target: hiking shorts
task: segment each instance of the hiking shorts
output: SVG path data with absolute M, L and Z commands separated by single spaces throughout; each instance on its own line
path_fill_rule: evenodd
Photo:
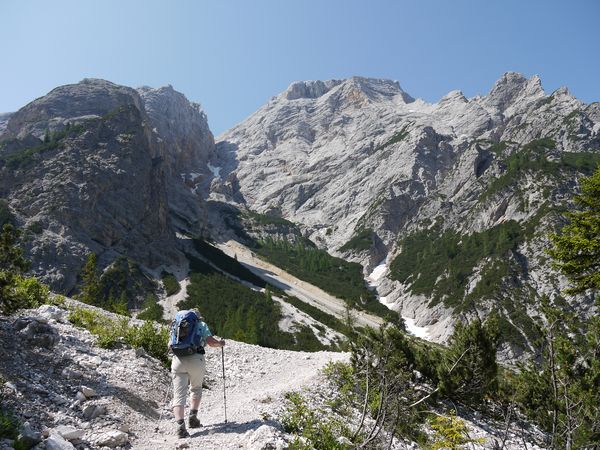
M 185 406 L 188 387 L 191 394 L 191 398 L 200 400 L 202 395 L 202 387 L 203 381 L 206 371 L 206 366 L 204 354 L 195 354 L 182 357 L 173 356 L 171 366 L 171 375 L 173 383 L 173 397 L 172 406 Z

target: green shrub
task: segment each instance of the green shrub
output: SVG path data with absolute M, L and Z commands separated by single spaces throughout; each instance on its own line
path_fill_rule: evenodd
M 469 436 L 468 429 L 465 423 L 462 419 L 456 417 L 455 411 L 451 411 L 450 416 L 445 416 L 437 415 L 430 421 L 431 427 L 434 431 L 432 438 L 433 442 L 430 448 L 433 450 L 443 449 L 456 450 L 464 448 L 467 444 L 474 443 L 482 444 L 486 441 L 482 438 L 473 439 Z
M 14 294 L 20 301 L 21 308 L 35 308 L 41 305 L 49 302 L 49 298 L 50 292 L 47 286 L 41 283 L 34 277 L 27 277 L 17 276 L 15 279 Z
M 94 310 L 81 307 L 76 307 L 69 313 L 69 321 L 75 325 L 86 329 L 98 337 L 98 345 L 103 348 L 114 348 L 122 341 L 121 339 L 124 335 L 125 328 L 127 324 L 127 318 L 118 322 L 111 319 Z
M 124 338 L 127 344 L 134 348 L 143 348 L 149 354 L 165 364 L 169 364 L 169 357 L 167 344 L 169 337 L 169 332 L 167 327 L 156 327 L 152 321 L 145 321 L 143 325 L 137 326 L 131 326 L 127 327 Z
M 163 321 L 164 310 L 162 306 L 158 302 L 157 297 L 153 294 L 148 294 L 144 303 L 142 306 L 142 310 L 137 316 L 138 319 L 145 320 L 151 320 L 159 322 Z
M 47 130 L 43 141 L 39 145 L 18 150 L 0 158 L 0 163 L 5 164 L 10 170 L 26 169 L 32 166 L 40 154 L 50 151 L 65 147 L 65 140 L 68 138 L 74 138 L 82 134 L 87 129 L 85 124 L 72 125 L 68 123 L 63 130 L 51 132 Z
M 3 409 L 0 409 L 0 438 L 7 439 L 15 440 L 19 433 L 19 427 L 20 425 L 18 419 L 14 415 Z
M 339 436 L 350 437 L 350 431 L 346 425 L 338 420 L 325 418 L 325 413 L 321 411 L 317 412 L 312 408 L 308 406 L 305 399 L 298 393 L 292 392 L 285 395 L 287 403 L 286 408 L 281 419 L 284 430 L 297 436 L 288 448 L 295 449 L 337 450 L 348 449 L 351 447 L 338 441 Z
M 478 319 L 465 326 L 458 322 L 451 338 L 449 347 L 438 367 L 438 375 L 440 391 L 442 395 L 468 403 L 480 403 L 486 395 L 492 395 L 496 393 L 498 384 L 496 355 L 498 340 L 498 324 L 494 317 L 490 317 L 483 325 Z
M 102 122 L 103 121 L 109 121 L 121 114 L 122 112 L 126 111 L 126 107 L 125 105 L 121 105 L 109 111 L 101 117 Z
M 365 444 L 366 436 L 378 433 L 384 428 L 388 431 L 394 431 L 398 436 L 409 437 L 413 440 L 423 440 L 420 424 L 422 420 L 422 414 L 427 406 L 426 402 L 418 401 L 423 398 L 423 393 L 415 388 L 415 384 L 425 382 L 420 374 L 418 379 L 416 371 L 420 369 L 416 363 L 414 344 L 400 328 L 394 325 L 388 325 L 376 330 L 368 328 L 362 333 L 351 337 L 349 346 L 351 350 L 350 366 L 338 364 L 328 367 L 327 373 L 330 379 L 338 388 L 337 407 L 342 409 L 359 410 L 366 410 L 375 423 L 357 428 L 354 432 L 357 436 L 355 444 Z
M 128 299 L 125 291 L 123 291 L 118 299 L 110 296 L 107 302 L 105 303 L 104 308 L 107 310 L 120 315 L 128 317 L 130 316 L 128 306 Z
M 181 291 L 181 286 L 173 274 L 166 272 L 162 272 L 162 280 L 167 296 L 171 296 L 176 294 Z
M 34 278 L 24 276 L 24 273 L 30 268 L 30 262 L 23 257 L 23 252 L 19 244 L 20 242 L 21 232 L 10 224 L 5 224 L 0 233 L 0 311 L 4 314 L 9 314 L 19 309 L 36 307 L 48 301 L 48 289 Z
M 504 162 L 505 168 L 504 174 L 492 181 L 480 197 L 480 201 L 484 202 L 491 198 L 499 192 L 511 186 L 517 186 L 519 180 L 527 171 L 555 177 L 562 171 L 579 172 L 590 175 L 600 162 L 600 154 L 593 152 L 582 152 L 576 153 L 562 152 L 558 160 L 550 161 L 547 157 L 548 150 L 555 149 L 556 145 L 555 141 L 549 138 L 544 138 L 529 142 L 517 151 L 511 154 Z
M 317 321 L 342 334 L 347 335 L 351 332 L 345 324 L 334 316 L 325 312 L 319 308 L 316 307 L 301 300 L 296 297 L 285 294 L 280 294 L 283 300 L 284 301 L 292 305 L 301 311 L 307 314 Z
M 409 135 L 408 126 L 409 125 L 406 125 L 398 132 L 393 135 L 389 140 L 384 143 L 381 144 L 377 147 L 376 147 L 375 151 L 379 151 L 384 149 L 389 146 L 402 141 Z
M 500 142 L 493 143 L 487 150 L 493 153 L 497 156 L 501 156 L 507 146 L 507 143 L 503 141 L 498 141 Z
M 29 225 L 27 229 L 31 232 L 35 234 L 41 234 L 43 230 L 43 226 L 41 222 L 37 221 Z
M 202 239 L 194 239 L 194 246 L 199 253 L 218 268 L 229 274 L 239 278 L 259 287 L 266 287 L 266 282 L 262 279 L 253 273 L 234 258 L 227 255 L 221 250 Z
M 248 218 L 260 225 L 271 225 L 284 227 L 291 228 L 296 228 L 296 225 L 292 222 L 285 219 L 281 217 L 270 215 L 257 213 L 255 212 L 249 211 L 243 215 Z
M 114 348 L 121 344 L 126 344 L 136 348 L 142 348 L 147 351 L 150 355 L 160 360 L 163 364 L 168 365 L 169 361 L 169 357 L 167 352 L 168 330 L 166 327 L 156 327 L 154 323 L 146 320 L 142 326 L 130 325 L 127 318 L 116 320 L 111 319 L 98 312 L 85 308 L 76 307 L 70 312 L 69 319 L 74 325 L 87 329 L 98 337 L 97 344 L 103 348 Z
M 310 327 L 304 324 L 297 324 L 293 333 L 293 340 L 296 348 L 306 351 L 314 352 L 328 349 L 328 347 L 321 343 L 315 335 Z

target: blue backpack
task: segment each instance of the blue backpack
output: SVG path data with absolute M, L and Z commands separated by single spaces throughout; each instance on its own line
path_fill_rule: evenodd
M 199 317 L 194 311 L 184 310 L 177 313 L 174 320 L 171 325 L 169 345 L 174 355 L 179 356 L 186 356 L 198 353 L 203 353 L 203 348 L 201 345 L 201 336 L 197 333 L 199 325 Z

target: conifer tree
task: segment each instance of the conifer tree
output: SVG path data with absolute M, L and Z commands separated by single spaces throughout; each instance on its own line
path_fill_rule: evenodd
M 586 334 L 582 334 L 574 315 L 544 297 L 541 309 L 544 319 L 542 330 L 543 340 L 540 366 L 532 363 L 521 371 L 518 398 L 523 409 L 549 432 L 549 440 L 548 444 L 550 448 L 591 448 L 600 445 L 600 392 L 598 388 L 600 380 L 599 342 L 600 332 L 600 325 L 596 317 L 591 320 Z
M 569 294 L 576 294 L 591 290 L 595 291 L 600 290 L 600 166 L 592 176 L 581 180 L 581 194 L 575 197 L 575 201 L 580 210 L 568 214 L 569 224 L 563 227 L 560 234 L 551 236 L 553 247 L 549 252 L 555 260 L 555 265 L 570 281 L 573 285 L 565 292 Z
M 5 224 L 0 235 L 0 312 L 7 314 L 13 312 L 21 307 L 19 297 L 15 291 L 15 287 L 21 277 L 21 275 L 29 269 L 29 263 L 23 256 L 22 250 L 18 244 L 21 232 L 9 224 Z
M 521 372 L 519 400 L 523 409 L 550 432 L 549 448 L 598 448 L 600 444 L 600 344 L 600 319 L 596 314 L 582 324 L 576 320 L 574 315 L 556 303 L 544 297 L 541 310 L 543 317 L 541 366 L 531 364 Z M 554 247 L 548 252 L 555 260 L 555 265 L 570 281 L 571 285 L 565 292 L 572 295 L 587 292 L 596 293 L 600 288 L 600 168 L 590 177 L 581 180 L 582 193 L 574 199 L 580 210 L 568 214 L 570 223 L 563 227 L 560 234 L 550 236 Z M 596 297 L 596 307 L 600 311 L 600 298 Z
M 440 381 L 440 390 L 443 395 L 464 400 L 468 402 L 480 402 L 486 394 L 491 394 L 495 392 L 497 387 L 497 368 L 496 355 L 498 340 L 498 328 L 493 316 L 490 316 L 484 325 L 480 320 L 475 320 L 467 325 L 458 324 L 450 340 L 450 346 L 442 364 L 438 368 L 438 377 Z
M 82 284 L 79 296 L 78 296 L 81 301 L 92 305 L 98 305 L 101 299 L 101 291 L 100 278 L 97 272 L 97 255 L 94 253 L 90 253 L 87 258 L 86 262 L 83 267 L 81 274 L 82 280 Z

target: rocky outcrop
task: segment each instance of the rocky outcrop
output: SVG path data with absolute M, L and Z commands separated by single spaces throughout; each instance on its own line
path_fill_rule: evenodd
M 59 87 L 11 115 L 0 139 L 0 197 L 6 198 L 20 225 L 31 231 L 27 251 L 33 263 L 33 271 L 58 291 L 69 292 L 77 282 L 77 275 L 88 253 L 97 252 L 100 266 L 105 268 L 121 254 L 133 259 L 150 270 L 163 266 L 184 264 L 184 259 L 177 249 L 174 223 L 179 225 L 181 209 L 186 211 L 186 223 L 197 228 L 202 213 L 199 200 L 182 171 L 203 173 L 208 171 L 204 163 L 213 148 L 213 140 L 204 115 L 198 106 L 190 103 L 172 88 L 136 90 L 101 80 L 87 79 L 77 84 Z
M 364 78 L 294 83 L 242 123 L 217 138 L 217 153 L 211 164 L 223 168 L 219 178 L 215 178 L 207 195 L 212 200 L 229 203 L 296 222 L 313 241 L 334 254 L 363 263 L 366 274 L 383 260 L 392 261 L 402 248 L 398 243 L 407 235 L 436 225 L 440 231 L 451 230 L 463 235 L 482 232 L 513 219 L 530 233 L 512 256 L 519 271 L 518 280 L 496 288 L 500 293 L 519 292 L 525 303 L 537 301 L 526 291 L 540 288 L 538 280 L 548 280 L 542 291 L 557 296 L 564 281 L 544 262 L 543 249 L 549 244 L 545 237 L 558 218 L 552 211 L 565 201 L 569 202 L 576 190 L 578 177 L 590 172 L 586 164 L 571 163 L 575 158 L 597 160 L 600 153 L 600 124 L 597 104 L 587 105 L 571 96 L 565 88 L 546 96 L 538 76 L 527 79 L 518 73 L 505 73 L 486 95 L 468 99 L 459 91 L 451 92 L 433 105 L 406 94 L 397 82 Z M 380 293 L 396 308 L 417 319 L 418 326 L 441 321 L 445 324 L 435 338 L 443 341 L 451 330 L 445 320 L 454 308 L 431 309 L 431 297 L 411 294 L 411 283 L 404 286 L 388 278 Z M 348 245 L 353 237 L 371 232 L 372 245 L 368 250 L 354 250 Z M 471 290 L 476 287 L 489 262 L 482 259 L 470 275 Z M 486 314 L 498 305 L 490 301 L 466 314 Z M 575 303 L 589 305 L 582 297 Z M 518 154 L 532 153 L 519 160 Z M 529 314 L 536 309 L 527 305 Z
M 171 222 L 176 229 L 197 233 L 201 232 L 206 221 L 206 212 L 203 203 L 196 193 L 197 187 L 212 180 L 212 173 L 207 164 L 214 151 L 214 138 L 209 128 L 206 115 L 199 104 L 188 101 L 184 95 L 168 86 L 156 89 L 144 87 L 138 89 L 143 101 L 145 111 L 149 118 L 153 133 L 166 158 L 166 188 Z

